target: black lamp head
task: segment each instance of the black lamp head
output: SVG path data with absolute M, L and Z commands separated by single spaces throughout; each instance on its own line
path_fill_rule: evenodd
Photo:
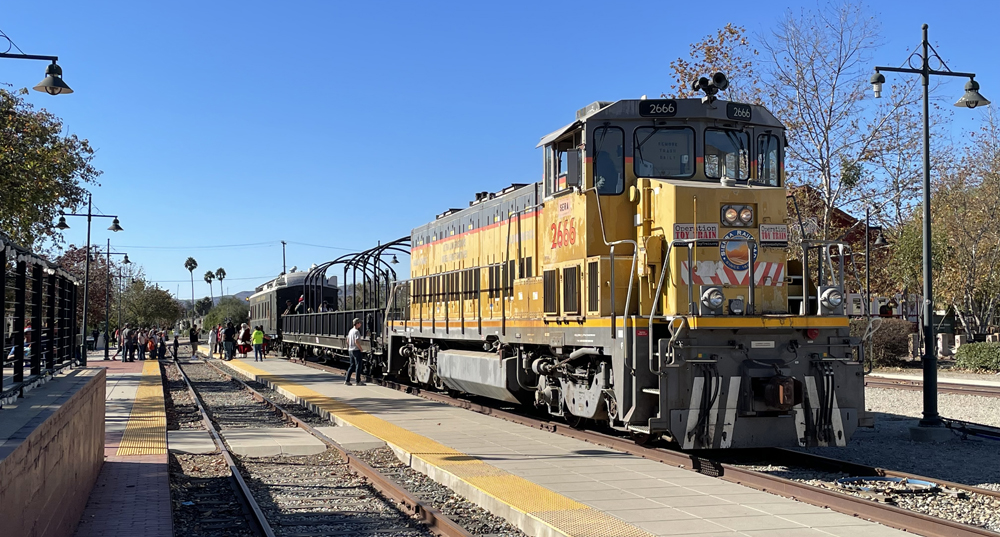
M 69 94 L 74 92 L 62 79 L 62 68 L 54 61 L 47 66 L 45 71 L 46 77 L 32 89 L 52 95 Z

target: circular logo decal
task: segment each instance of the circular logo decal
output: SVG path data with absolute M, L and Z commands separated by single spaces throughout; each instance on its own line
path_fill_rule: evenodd
M 742 230 L 732 230 L 725 235 L 720 242 L 720 255 L 724 264 L 733 270 L 748 270 L 751 260 L 755 261 L 758 253 L 756 243 L 737 241 L 730 241 L 726 240 L 739 238 L 753 239 L 753 237 L 749 232 Z

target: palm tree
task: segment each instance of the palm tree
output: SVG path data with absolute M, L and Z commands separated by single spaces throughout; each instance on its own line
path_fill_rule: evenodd
M 191 303 L 193 309 L 195 303 L 194 292 L 193 276 L 193 272 L 198 266 L 197 261 L 192 257 L 188 257 L 183 266 L 190 272 L 191 276 L 191 294 L 192 298 Z
M 225 269 L 220 267 L 215 273 L 216 278 L 220 281 L 220 297 L 224 295 L 224 291 L 222 288 L 222 282 L 227 276 Z
M 213 282 L 215 278 L 215 274 L 211 271 L 207 271 L 204 276 L 204 281 L 210 285 L 210 295 L 212 302 L 213 307 L 214 305 L 214 289 Z

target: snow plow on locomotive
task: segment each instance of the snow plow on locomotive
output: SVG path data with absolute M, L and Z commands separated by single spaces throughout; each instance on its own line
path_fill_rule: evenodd
M 326 354 L 340 353 L 351 317 L 366 318 L 367 347 L 382 372 L 429 386 L 539 407 L 574 424 L 595 421 L 632 433 L 639 441 L 665 436 L 684 448 L 709 449 L 773 446 L 845 445 L 857 427 L 872 424 L 864 406 L 862 346 L 850 333 L 844 309 L 846 245 L 834 241 L 802 240 L 797 260 L 789 257 L 789 225 L 783 167 L 785 128 L 762 106 L 716 100 L 714 90 L 701 99 L 597 101 L 577 112 L 576 121 L 542 138 L 544 181 L 513 185 L 497 193 L 479 192 L 467 208 L 448 210 L 393 244 L 410 252 L 410 280 L 392 283 L 385 251 L 369 252 L 353 264 L 369 267 L 363 288 L 382 295 L 335 313 L 288 316 L 284 339 Z M 721 90 L 726 79 L 717 74 L 707 85 Z

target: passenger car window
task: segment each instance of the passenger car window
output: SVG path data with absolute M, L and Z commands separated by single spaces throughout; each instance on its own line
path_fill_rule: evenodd
M 746 180 L 749 176 L 748 150 L 749 140 L 747 133 L 728 129 L 707 129 L 705 133 L 705 151 L 704 164 L 706 177 L 713 178 L 720 178 L 725 177 L 737 180 Z
M 598 193 L 604 195 L 615 195 L 624 192 L 624 133 L 621 128 L 601 126 L 594 130 L 593 153 L 593 169 L 594 185 Z
M 692 176 L 694 171 L 693 163 L 694 159 L 694 130 L 689 128 L 668 128 L 640 127 L 635 130 L 634 161 L 634 171 L 637 177 L 658 178 L 680 178 Z
M 757 153 L 757 179 L 753 182 L 771 186 L 780 186 L 780 177 L 781 167 L 779 137 L 772 134 L 763 134 L 758 136 Z

